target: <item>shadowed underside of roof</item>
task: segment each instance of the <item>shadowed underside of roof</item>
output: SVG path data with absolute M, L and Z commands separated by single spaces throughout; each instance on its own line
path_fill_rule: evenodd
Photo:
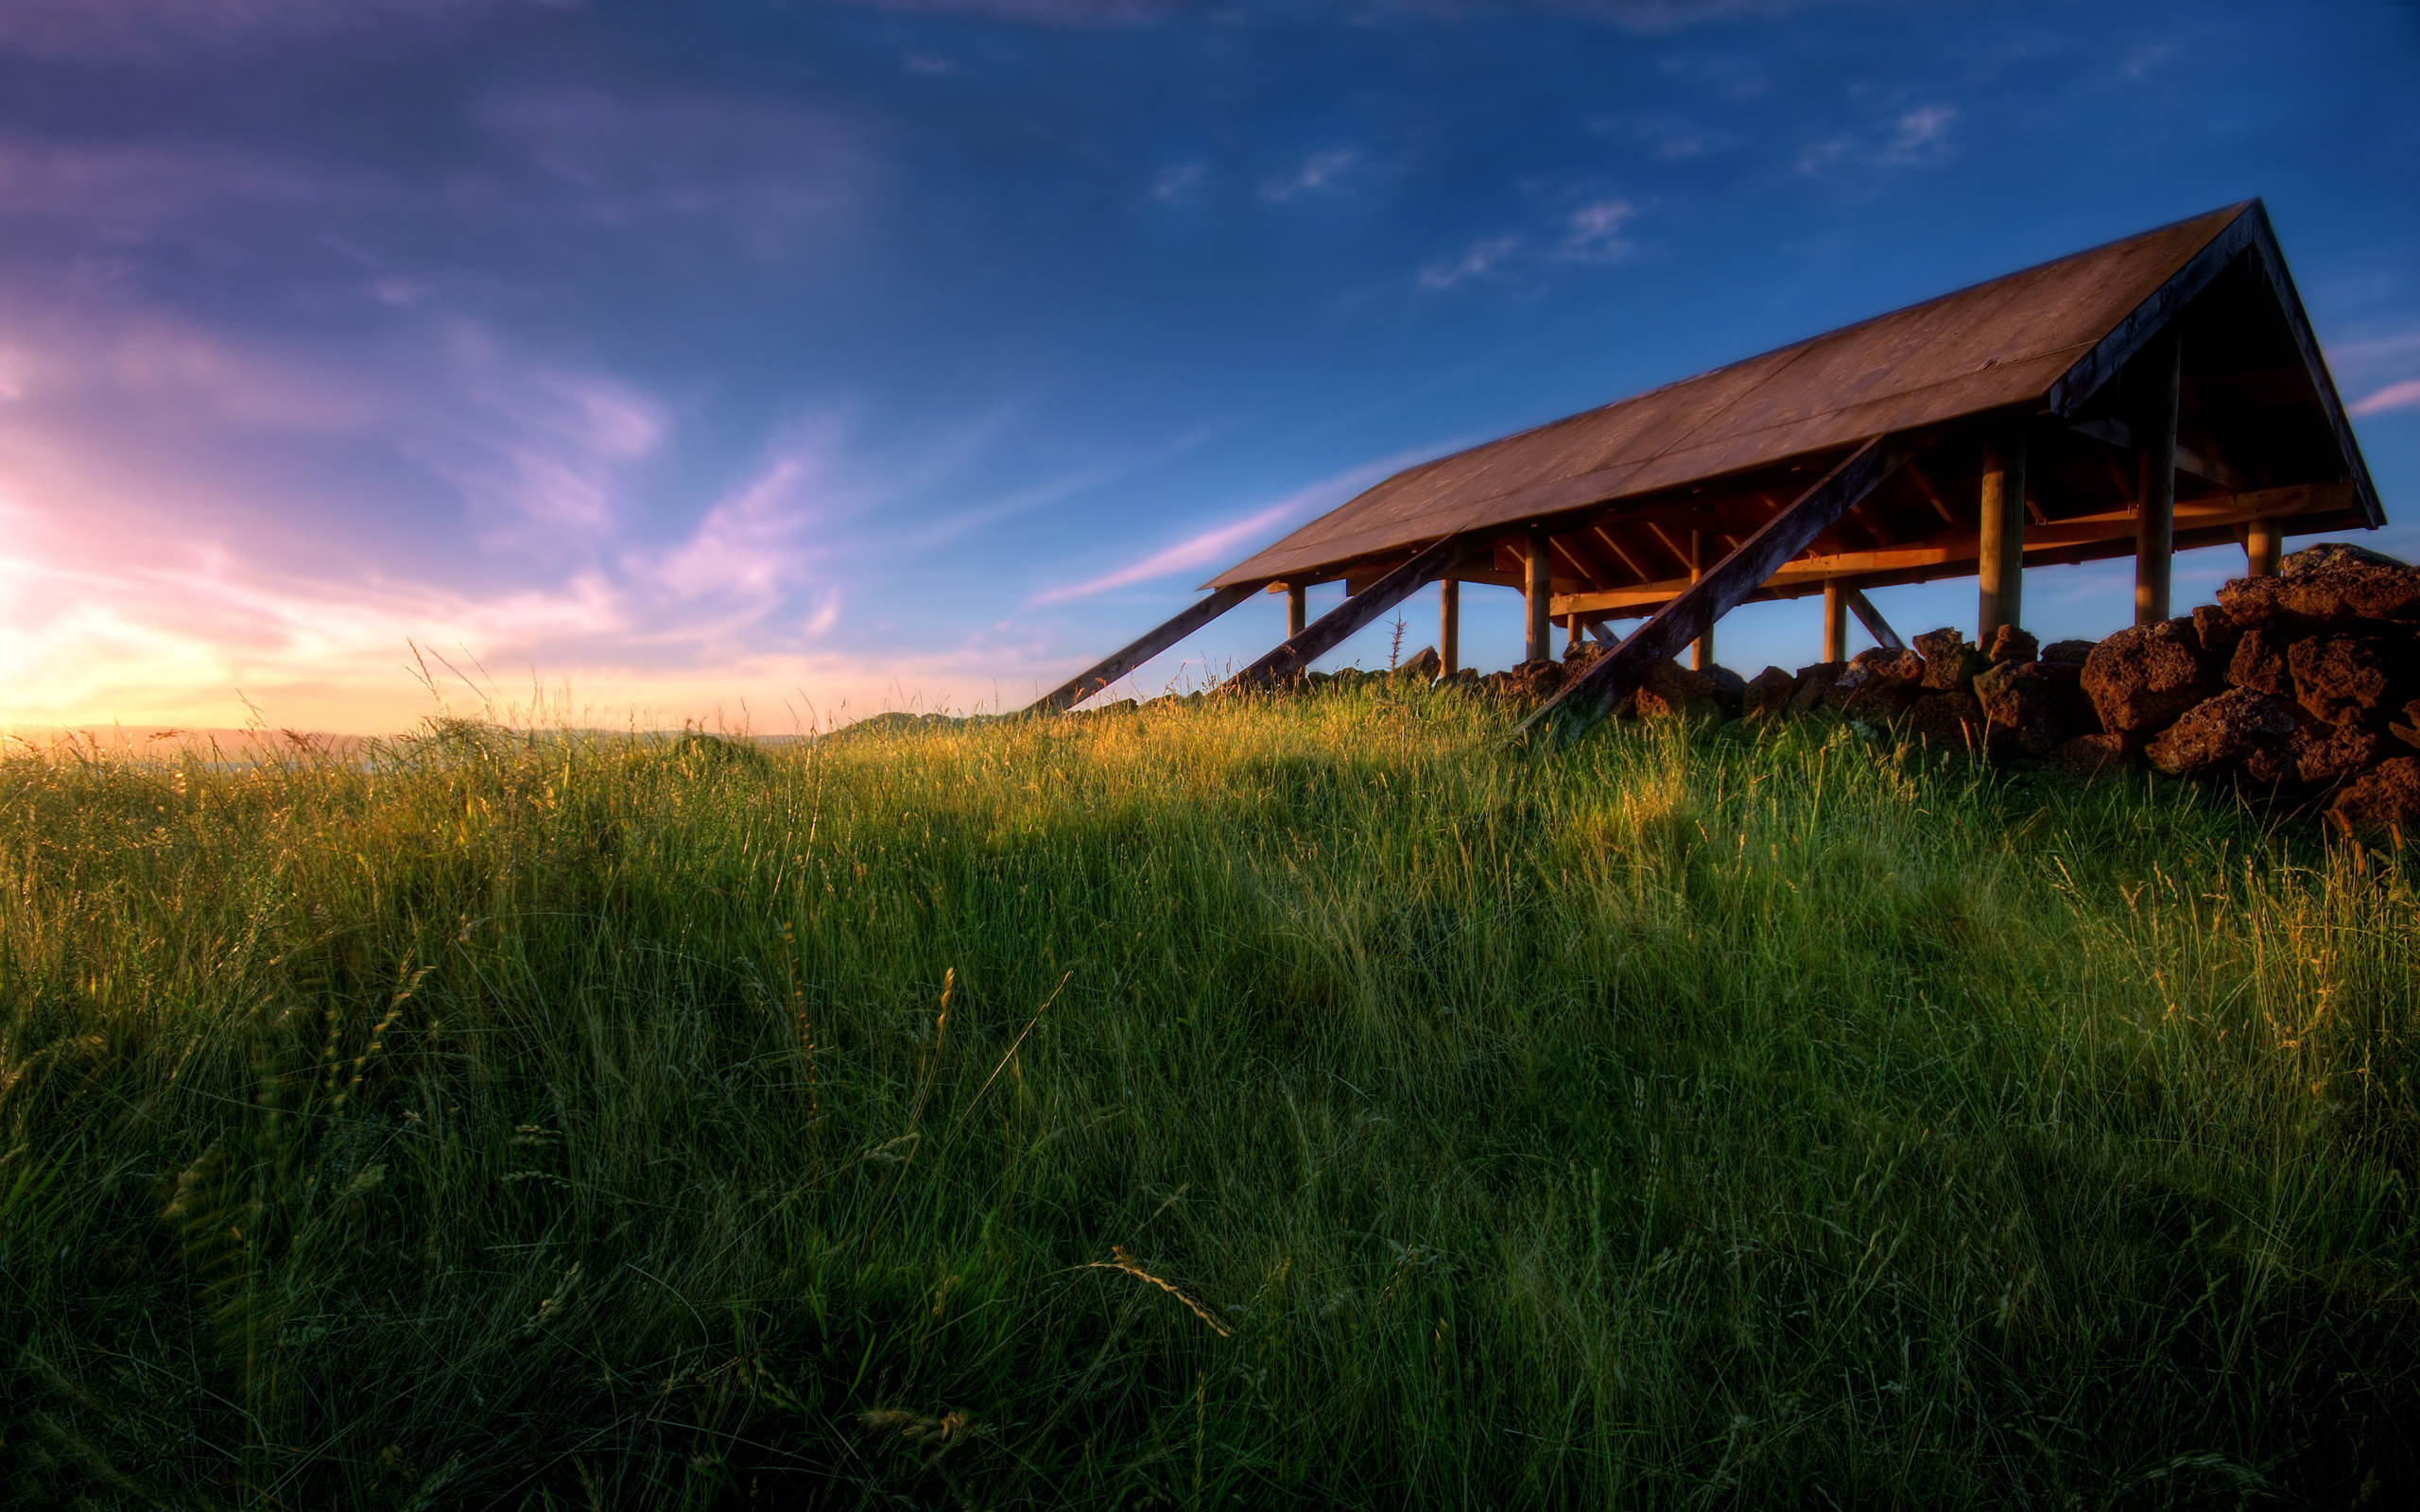
M 1459 532 L 1517 529 L 1554 517 L 1689 494 L 1701 484 L 1812 467 L 1870 438 L 1951 422 L 1990 411 L 2040 410 L 2129 327 L 2206 253 L 2228 253 L 2266 234 L 2265 217 L 2253 200 L 2024 270 L 1404 471 L 1214 578 L 1208 587 L 1322 579 Z M 2341 407 L 2321 369 L 2318 400 L 2348 444 Z M 2357 455 L 2332 475 L 2356 475 L 2371 517 L 2377 508 Z M 2302 320 L 2289 285 L 2281 285 L 2287 325 Z M 2091 370 L 2085 391 L 2110 375 Z M 2263 334 L 2273 349 L 2283 330 Z

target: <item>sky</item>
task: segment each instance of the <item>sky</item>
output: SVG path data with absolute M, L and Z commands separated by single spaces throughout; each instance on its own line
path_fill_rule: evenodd
M 2377 0 L 1894 3 L 1891 0 L 12 0 L 0 10 L 0 726 L 247 724 L 377 733 L 445 709 L 612 726 L 705 723 L 779 734 L 878 712 L 1015 707 L 1184 606 L 1204 579 L 1399 468 L 2069 251 L 2254 196 L 2264 197 L 2394 524 L 2363 543 L 2420 561 L 2420 9 Z M 2130 563 L 2030 572 L 2026 619 L 2046 639 L 2108 633 L 2131 618 Z M 1203 685 L 1283 638 L 1283 598 L 1260 597 L 1148 666 L 1116 695 Z M 1736 610 L 1717 631 L 1720 659 L 1744 672 L 1816 660 L 1819 609 L 1812 600 Z M 1519 658 L 1518 593 L 1477 586 L 1464 593 L 1464 661 L 1497 667 Z M 1972 580 L 1876 592 L 1902 633 L 1974 620 Z M 2180 606 L 2242 570 L 2239 551 L 2180 558 Z M 1322 663 L 1384 665 L 1393 629 L 1382 621 Z M 1435 639 L 1435 590 L 1406 605 L 1403 652 Z

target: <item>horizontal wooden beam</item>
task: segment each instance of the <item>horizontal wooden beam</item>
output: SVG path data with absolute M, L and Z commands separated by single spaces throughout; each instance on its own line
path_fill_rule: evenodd
M 1627 701 L 1651 671 L 1704 633 L 1723 612 L 1745 598 L 1894 472 L 1910 455 L 1905 441 L 1879 436 L 1862 445 L 1655 614 L 1641 628 L 1598 661 L 1524 721 L 1516 734 L 1560 740 L 1574 737 Z
M 1787 563 L 1759 588 L 1764 596 L 1784 597 L 1819 591 L 1825 578 L 1855 578 L 1864 582 L 1887 575 L 1963 576 L 1979 560 L 1979 534 L 1963 532 L 1881 550 L 1803 557 Z M 2348 482 L 2302 485 L 2181 501 L 2175 507 L 2175 527 L 2181 539 L 2186 532 L 2238 525 L 2255 521 L 2337 514 L 2360 508 L 2357 490 Z M 2028 525 L 2024 545 L 2026 565 L 2058 565 L 2071 547 L 2135 540 L 2135 517 L 2130 508 Z M 1689 585 L 1684 577 L 1636 587 L 1556 597 L 1550 609 L 1554 614 L 1634 611 L 1672 600 Z
M 1230 686 L 1260 687 L 1295 674 L 1427 583 L 1453 575 L 1474 554 L 1491 550 L 1488 540 L 1454 534 L 1428 546 L 1235 676 Z
M 1027 709 L 1028 713 L 1059 713 L 1097 693 L 1257 593 L 1262 585 L 1254 582 L 1219 590 L 1050 692 Z

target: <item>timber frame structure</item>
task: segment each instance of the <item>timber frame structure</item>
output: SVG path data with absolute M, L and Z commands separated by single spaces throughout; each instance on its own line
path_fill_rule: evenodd
M 1700 666 L 1711 663 L 1714 623 L 1741 602 L 1824 594 L 1824 661 L 1841 661 L 1851 611 L 1886 645 L 1898 643 L 1862 591 L 1945 577 L 1978 577 L 1978 640 L 2021 622 L 2022 568 L 2135 556 L 2136 624 L 2169 617 L 2169 563 L 2175 549 L 2238 542 L 2254 574 L 2275 572 L 2284 535 L 2379 527 L 2385 515 L 2261 203 L 2255 199 L 1995 280 L 1401 472 L 1210 580 L 1210 595 L 1043 697 L 1034 712 L 1068 709 L 1261 591 L 1288 594 L 1288 638 L 1236 677 L 1249 686 L 1289 677 L 1433 580 L 1443 583 L 1440 648 L 1449 673 L 1457 665 L 1460 584 L 1520 588 L 1528 609 L 1527 658 L 1549 657 L 1553 621 L 1613 647 L 1525 724 L 1571 731 L 1616 709 L 1657 663 L 1694 643 Z M 1303 590 L 1342 579 L 1343 605 L 1306 625 Z M 1606 621 L 1647 621 L 1617 642 Z

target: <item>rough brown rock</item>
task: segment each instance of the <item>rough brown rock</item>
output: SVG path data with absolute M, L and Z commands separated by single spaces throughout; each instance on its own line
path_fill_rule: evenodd
M 2039 659 L 2045 662 L 2083 664 L 2098 643 L 2078 639 L 2070 639 L 2051 643 L 2043 648 Z
M 2073 664 L 2011 661 L 1995 665 L 1976 679 L 1975 692 L 1986 714 L 1992 743 L 2034 755 L 2044 755 L 2090 727 L 2078 686 L 2083 671 Z
M 1674 717 L 1713 722 L 1721 719 L 1721 707 L 1715 689 L 1707 678 L 1669 660 L 1651 669 L 1635 695 L 1636 709 L 1642 716 L 1653 718 Z
M 1750 719 L 1769 719 L 1778 716 L 1787 710 L 1796 690 L 1796 683 L 1789 674 L 1775 666 L 1769 665 L 1747 684 L 1743 703 L 1743 717 Z
M 1824 701 L 1830 689 L 1846 669 L 1846 662 L 1820 662 L 1799 669 L 1795 679 L 1796 689 L 1788 706 L 1791 713 L 1803 713 L 1817 707 Z
M 1908 713 L 1922 696 L 1918 684 L 1873 679 L 1864 683 L 1841 701 L 1841 708 L 1851 716 L 1885 722 L 1895 721 Z
M 2004 625 L 1997 627 L 1989 645 L 1981 648 L 1989 662 L 1995 665 L 2014 662 L 2031 662 L 2039 659 L 2039 643 L 2037 637 L 2014 626 Z
M 2285 642 L 2271 627 L 2261 627 L 2243 632 L 2227 666 L 2226 679 L 2232 684 L 2277 697 L 2291 698 L 2294 693 L 2284 652 Z
M 1977 646 L 1965 642 L 1959 631 L 1947 627 L 1915 637 L 1914 644 L 1925 663 L 1920 685 L 1928 692 L 1970 692 L 1973 679 L 1992 663 Z
M 1987 722 L 1979 700 L 1970 692 L 1951 691 L 1925 694 L 1910 706 L 1907 716 L 1910 730 L 1936 744 L 1954 748 L 1979 749 L 1986 739 Z
M 2125 757 L 2123 744 L 2118 737 L 2102 732 L 2078 736 L 2063 743 L 2049 752 L 2046 763 L 2052 768 L 2071 777 L 2087 781 L 2114 767 L 2123 767 Z
M 2175 776 L 2197 776 L 2228 768 L 2258 751 L 2282 747 L 2296 733 L 2299 724 L 2289 707 L 2263 694 L 2243 688 L 2232 688 L 2190 709 L 2145 748 L 2145 756 L 2155 768 Z
M 1707 680 L 1720 708 L 1721 716 L 1726 719 L 1737 718 L 1743 711 L 1746 689 L 1745 679 L 1735 670 L 1716 663 L 1702 674 Z
M 2125 740 L 2130 748 L 2136 748 L 2187 710 L 2218 691 L 2207 671 L 2192 621 L 2187 617 L 2130 627 L 2108 637 L 2096 647 L 2083 667 L 2082 684 L 2104 730 Z
M 2233 621 L 2247 627 L 2273 624 L 2311 627 L 2346 619 L 2406 620 L 2420 618 L 2420 570 L 2377 553 L 2343 542 L 2325 542 L 2284 558 L 2277 577 L 2235 579 L 2220 588 L 2218 600 Z
M 2362 838 L 2388 839 L 2420 834 L 2420 759 L 2394 756 L 2349 783 L 2337 795 L 2329 813 L 2347 833 Z
M 2244 627 L 2236 624 L 2226 612 L 2214 605 L 2200 605 L 2193 609 L 2190 615 L 2207 663 L 2213 667 L 2224 664 L 2233 652 L 2244 632 Z
M 1442 670 L 1442 659 L 1434 646 L 1424 646 L 1397 667 L 1395 675 L 1408 680 L 1430 681 L 1437 678 Z
M 1914 651 L 1903 648 L 1894 649 L 1876 646 L 1861 651 L 1850 659 L 1850 668 L 1863 668 L 1870 679 L 1885 684 L 1920 685 L 1925 670 L 1924 659 Z
M 2333 726 L 2305 715 L 2298 718 L 2296 731 L 2279 747 L 2256 750 L 2243 761 L 2243 772 L 2256 782 L 2299 784 L 2316 787 L 2340 782 L 2376 764 L 2385 752 L 2385 742 L 2377 733 L 2358 726 Z
M 2400 722 L 2389 724 L 2387 732 L 2393 737 L 2415 747 L 2420 747 L 2420 697 L 2407 701 L 2402 710 Z
M 2382 645 L 2376 638 L 2327 634 L 2297 640 L 2288 647 L 2286 659 L 2297 701 L 2314 717 L 2333 725 L 2360 722 L 2383 704 L 2390 681 Z
M 1511 671 L 1506 685 L 1506 691 L 1517 696 L 1540 699 L 1550 697 L 1563 687 L 1566 679 L 1565 670 L 1560 662 L 1550 660 L 1519 662 Z

